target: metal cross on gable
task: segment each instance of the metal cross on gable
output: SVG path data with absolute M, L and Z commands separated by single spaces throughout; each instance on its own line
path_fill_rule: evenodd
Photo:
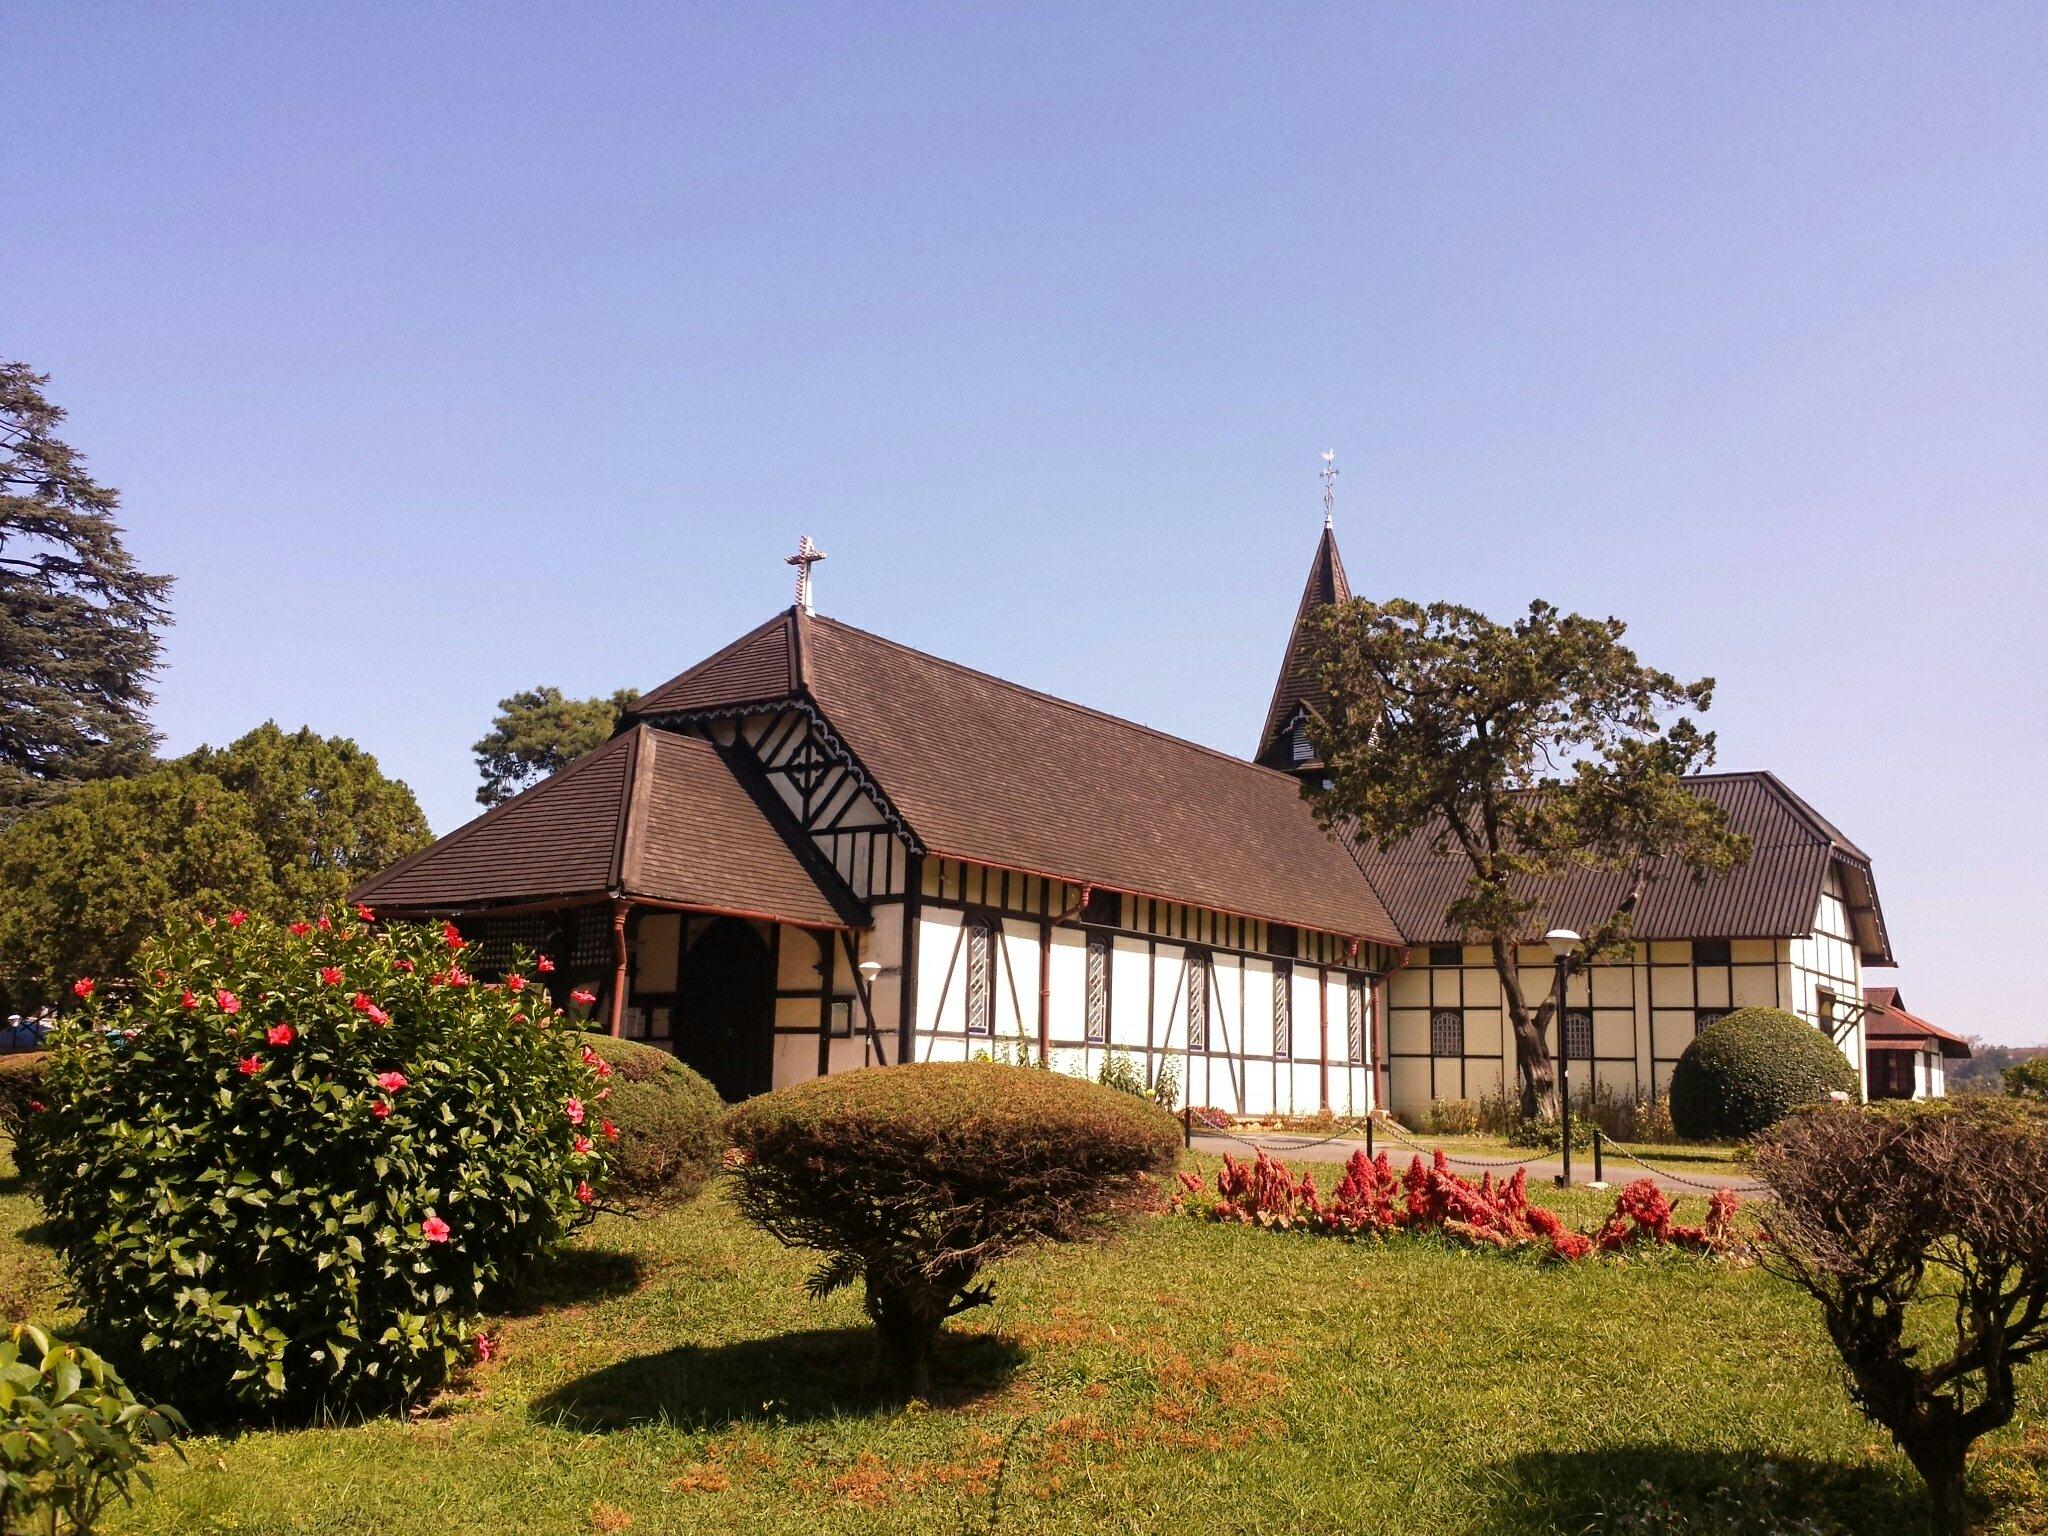
M 796 604 L 804 614 L 814 613 L 812 590 L 812 565 L 827 558 L 823 551 L 817 549 L 807 533 L 800 537 L 797 553 L 787 558 L 786 563 L 798 567 L 796 586 Z
M 1325 514 L 1325 530 L 1333 528 L 1334 488 L 1335 480 L 1339 472 L 1336 466 L 1334 449 L 1324 451 L 1322 457 L 1324 466 L 1320 473 L 1323 484 L 1323 499 Z

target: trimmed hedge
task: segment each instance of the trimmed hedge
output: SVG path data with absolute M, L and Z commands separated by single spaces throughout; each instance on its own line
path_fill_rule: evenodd
M 718 1170 L 727 1143 L 723 1123 L 726 1105 L 709 1082 L 666 1050 L 596 1032 L 584 1038 L 590 1050 L 612 1069 L 606 1077 L 611 1093 L 604 1111 L 618 1132 L 604 1193 L 630 1208 L 654 1210 L 678 1206 L 692 1199 Z
M 1687 1048 L 1674 1069 L 1668 1093 L 1673 1128 L 1681 1138 L 1700 1140 L 1747 1139 L 1767 1129 L 1796 1109 L 1828 1102 L 1833 1091 L 1860 1098 L 1860 1077 L 1841 1051 L 1818 1029 L 1788 1012 L 1763 1007 L 1735 1011 L 1705 1028 Z
M 1182 1146 L 1178 1123 L 1166 1112 L 1124 1093 L 1046 1070 L 973 1062 L 913 1064 L 817 1079 L 748 1101 L 729 1112 L 726 1125 L 738 1154 L 738 1204 L 747 1215 L 785 1243 L 817 1249 L 826 1256 L 810 1287 L 820 1295 L 861 1280 L 891 1386 L 917 1396 L 928 1391 L 930 1359 L 945 1318 L 992 1299 L 991 1283 L 974 1284 L 983 1267 L 1030 1243 L 1102 1237 L 1157 1198 L 1151 1177 L 1171 1170 Z
M 0 1128 L 17 1141 L 17 1160 L 21 1155 L 19 1144 L 23 1126 L 34 1105 L 41 1102 L 45 1094 L 44 1079 L 48 1056 L 47 1051 L 38 1050 L 0 1055 Z

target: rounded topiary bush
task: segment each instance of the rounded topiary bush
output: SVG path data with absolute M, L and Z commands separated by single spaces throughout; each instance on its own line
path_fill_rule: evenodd
M 1763 1131 L 1797 1108 L 1827 1102 L 1834 1091 L 1860 1096 L 1859 1074 L 1824 1033 L 1792 1014 L 1777 1009 L 1752 1008 L 1735 1011 L 1703 1029 L 1677 1062 L 1667 1094 L 1675 1133 L 1688 1140 L 1745 1139 Z
M 601 1079 L 539 985 L 517 976 L 483 987 L 464 971 L 465 947 L 453 927 L 373 927 L 351 915 L 287 926 L 240 915 L 188 925 L 143 952 L 140 984 L 117 995 L 84 979 L 74 988 L 87 1002 L 52 1037 L 44 1105 L 26 1124 L 34 1179 L 88 1323 L 120 1348 L 131 1376 L 173 1388 L 178 1402 L 211 1415 L 361 1409 L 405 1399 L 434 1384 L 470 1350 L 486 1293 L 566 1233 L 587 1213 L 606 1158 Z
M 711 1083 L 665 1050 L 603 1034 L 591 1034 L 583 1040 L 610 1071 L 605 1074 L 610 1093 L 604 1112 L 617 1131 L 605 1194 L 631 1207 L 658 1209 L 680 1205 L 695 1196 L 718 1169 L 726 1144 L 723 1122 L 726 1106 Z
M 947 1317 L 992 1299 L 992 1283 L 975 1284 L 983 1267 L 1027 1244 L 1104 1236 L 1155 1197 L 1151 1177 L 1170 1171 L 1182 1146 L 1178 1122 L 1162 1110 L 1124 1093 L 1045 1070 L 986 1063 L 932 1064 L 869 1069 L 805 1082 L 743 1103 L 728 1113 L 727 1129 L 737 1153 L 737 1202 L 746 1214 L 782 1241 L 826 1255 L 810 1286 L 820 1296 L 860 1279 L 889 1384 L 901 1393 L 924 1394 L 936 1339 Z

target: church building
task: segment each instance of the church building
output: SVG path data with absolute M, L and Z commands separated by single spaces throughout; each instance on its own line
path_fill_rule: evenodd
M 520 946 L 550 955 L 558 990 L 587 986 L 612 1031 L 672 1048 L 732 1099 L 860 1065 L 996 1056 L 1094 1076 L 1112 1053 L 1186 1102 L 1244 1116 L 1366 1113 L 1512 1089 L 1513 1043 L 1491 965 L 1442 923 L 1463 871 L 1420 838 L 1386 851 L 1333 839 L 1313 819 L 1300 780 L 1319 771 L 1304 725 L 1314 694 L 1303 629 L 1315 607 L 1351 596 L 1327 518 L 1255 753 L 1244 760 L 934 657 L 813 612 L 808 538 L 798 550 L 798 602 L 638 699 L 609 743 L 368 881 L 353 894 L 389 917 L 451 917 L 494 966 Z M 1634 954 L 1571 979 L 1562 1033 L 1575 1078 L 1620 1093 L 1659 1092 L 1695 1031 L 1732 1007 L 1784 1007 L 1826 1031 L 1867 1076 L 1864 968 L 1894 963 L 1868 856 L 1771 774 L 1741 772 L 1695 781 L 1756 844 L 1752 862 L 1720 880 L 1655 883 L 1638 913 Z M 1593 928 L 1619 898 L 1618 879 L 1586 873 L 1543 892 L 1543 927 Z M 1871 1091 L 1940 1092 L 1940 1050 L 1916 1036 L 1919 1066 Z M 1549 986 L 1548 953 L 1526 952 L 1531 996 Z

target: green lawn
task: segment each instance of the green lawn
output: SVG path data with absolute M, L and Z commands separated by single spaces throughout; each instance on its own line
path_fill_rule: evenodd
M 714 1194 L 683 1214 L 638 1224 L 608 1218 L 592 1229 L 503 1333 L 504 1355 L 417 1418 L 200 1441 L 113 1530 L 167 1533 L 376 1533 L 385 1536 L 583 1532 L 1245 1532 L 1887 1532 L 1915 1527 L 1918 1491 L 1900 1457 L 1850 1407 L 1808 1306 L 1760 1272 L 1686 1258 L 1551 1268 L 1416 1240 L 1361 1245 L 1161 1218 L 1108 1249 L 1047 1251 L 1003 1267 L 997 1306 L 973 1315 L 946 1356 L 947 1403 L 890 1412 L 865 1394 L 868 1347 L 856 1301 L 810 1302 L 799 1290 L 806 1263 L 751 1231 Z M 2048 1513 L 2048 1370 L 2028 1382 L 2034 1429 L 2009 1429 L 1981 1453 L 1978 1483 L 1996 1530 L 2043 1530 Z M 27 1233 L 35 1211 L 11 1181 L 0 1188 L 0 1281 L 15 1308 L 60 1317 L 53 1266 Z M 1575 1194 L 1572 1217 L 1590 1223 L 1607 1201 Z

